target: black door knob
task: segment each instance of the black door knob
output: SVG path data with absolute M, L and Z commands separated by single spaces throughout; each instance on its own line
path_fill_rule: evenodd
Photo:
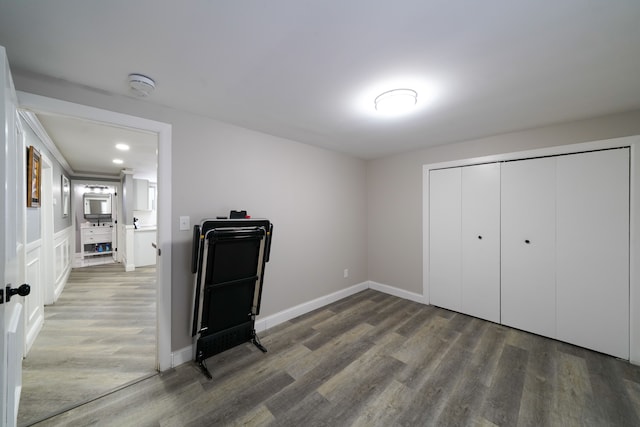
M 6 286 L 6 301 L 9 302 L 12 296 L 17 295 L 15 294 L 22 296 L 26 296 L 30 294 L 30 285 L 26 284 L 23 284 L 17 288 L 13 288 L 10 286 Z

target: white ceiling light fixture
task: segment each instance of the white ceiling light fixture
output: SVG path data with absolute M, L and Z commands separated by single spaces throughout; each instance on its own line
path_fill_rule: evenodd
M 149 77 L 141 74 L 133 73 L 128 76 L 129 85 L 133 93 L 141 97 L 147 97 L 155 88 L 155 81 Z
M 374 102 L 376 111 L 387 114 L 401 114 L 409 111 L 417 105 L 417 91 L 410 89 L 394 89 L 385 92 L 376 97 Z
M 113 159 L 113 163 L 116 164 L 122 164 L 125 162 L 121 159 Z
M 130 149 L 129 145 L 123 143 L 119 143 L 115 145 L 115 148 L 122 151 L 128 151 Z

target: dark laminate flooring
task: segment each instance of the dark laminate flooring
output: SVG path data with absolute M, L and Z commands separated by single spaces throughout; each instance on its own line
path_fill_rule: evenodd
M 38 426 L 375 426 L 640 426 L 640 368 L 604 355 L 431 306 L 422 305 L 371 290 L 367 290 L 278 326 L 263 334 L 262 341 L 270 352 L 263 354 L 250 344 L 241 345 L 207 360 L 214 379 L 208 381 L 193 364 L 188 363 L 46 421 Z
M 132 272 L 125 272 L 122 264 L 106 264 L 72 270 L 64 290 L 56 303 L 45 307 L 45 321 L 41 331 L 23 363 L 23 386 L 18 417 L 18 425 L 25 426 L 79 403 L 98 396 L 130 382 L 155 373 L 156 355 L 155 267 L 138 268 Z

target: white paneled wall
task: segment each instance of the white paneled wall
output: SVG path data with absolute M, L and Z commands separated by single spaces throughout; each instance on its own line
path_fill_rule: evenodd
M 30 243 L 26 246 L 24 263 L 26 275 L 26 281 L 31 287 L 31 294 L 24 299 L 24 355 L 28 353 L 44 323 L 44 305 L 55 302 L 63 291 L 71 270 L 71 244 L 73 236 L 73 227 L 69 227 L 53 235 L 53 251 L 47 251 L 43 248 L 41 239 Z M 46 253 L 53 253 L 53 269 L 48 271 L 44 268 L 45 263 L 43 258 Z M 45 301 L 46 295 L 52 295 L 53 300 Z M 48 277 L 51 273 L 54 277 Z
M 31 286 L 31 291 L 28 297 L 24 298 L 24 323 L 25 327 L 24 350 L 24 354 L 27 354 L 43 325 L 44 319 L 44 292 L 45 294 L 43 275 L 43 265 L 41 239 L 31 243 L 26 246 L 25 266 L 26 268 L 26 282 Z
M 54 270 L 54 277 L 51 281 L 53 288 L 54 301 L 58 299 L 63 290 L 70 273 L 72 266 L 72 247 L 71 243 L 74 238 L 73 227 L 69 227 L 59 232 L 54 234 Z

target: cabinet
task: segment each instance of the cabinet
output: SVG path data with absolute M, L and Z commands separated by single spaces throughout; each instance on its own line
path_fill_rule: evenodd
M 150 210 L 149 187 L 149 181 L 142 179 L 133 179 L 134 187 L 134 205 L 133 210 L 146 211 Z
M 81 229 L 81 247 L 82 249 L 81 254 L 82 258 L 101 255 L 112 254 L 113 249 L 112 244 L 112 226 L 85 226 L 83 225 Z
M 500 240 L 499 210 L 500 206 L 500 164 L 489 164 L 430 171 L 430 297 L 432 304 L 496 322 L 500 321 Z
M 429 171 L 429 282 L 431 303 L 440 306 L 623 358 L 629 359 L 630 314 L 629 309 L 629 230 L 630 189 L 629 148 L 623 148 L 511 161 L 501 163 Z

